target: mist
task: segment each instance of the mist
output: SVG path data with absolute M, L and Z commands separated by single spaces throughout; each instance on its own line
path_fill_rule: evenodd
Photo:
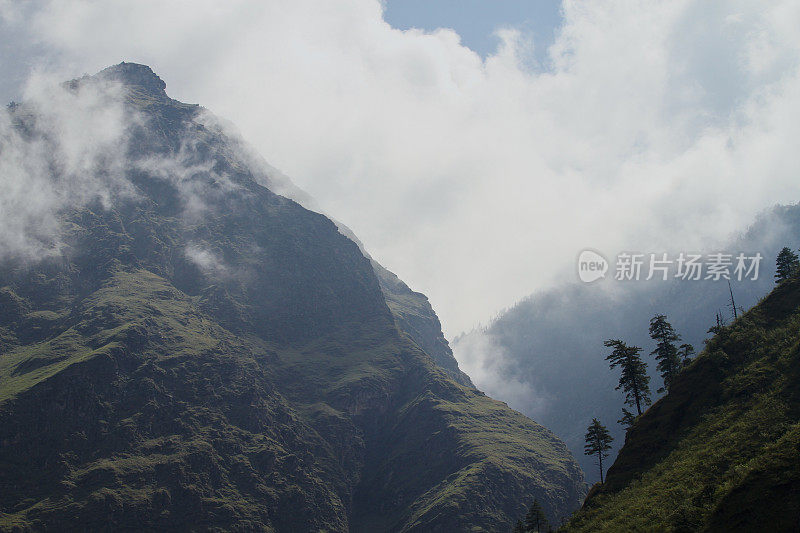
M 396 30 L 386 23 L 378 0 L 352 0 L 331 5 L 309 0 L 260 4 L 196 2 L 165 5 L 149 1 L 102 4 L 42 2 L 8 16 L 3 24 L 37 45 L 30 62 L 76 76 L 125 59 L 149 64 L 167 80 L 174 98 L 200 102 L 237 125 L 259 154 L 314 197 L 323 211 L 352 228 L 372 255 L 430 298 L 450 337 L 481 323 L 524 296 L 571 279 L 575 254 L 582 249 L 699 249 L 724 240 L 767 206 L 795 200 L 798 154 L 794 146 L 800 115 L 798 64 L 798 6 L 792 2 L 748 2 L 596 3 L 564 2 L 562 26 L 548 51 L 548 68 L 530 61 L 533 41 L 519 28 L 497 28 L 501 45 L 484 59 L 463 45 L 454 30 Z
M 0 257 L 33 260 L 58 253 L 62 244 L 57 215 L 67 209 L 76 208 L 95 202 L 108 207 L 115 199 L 130 197 L 135 194 L 131 185 L 124 177 L 128 124 L 135 123 L 123 110 L 120 86 L 103 82 L 69 88 L 49 77 L 33 76 L 26 85 L 24 102 L 0 113 L 0 210 Z
M 69 244 L 69 225 L 63 222 L 70 213 L 87 207 L 106 210 L 143 199 L 139 187 L 141 179 L 166 182 L 174 188 L 180 222 L 187 226 L 199 222 L 234 192 L 242 192 L 236 172 L 258 180 L 264 185 L 291 192 L 292 182 L 258 158 L 240 137 L 230 135 L 223 123 L 207 110 L 193 106 L 184 108 L 194 119 L 173 150 L 141 150 L 145 145 L 160 142 L 148 118 L 130 103 L 131 93 L 116 80 L 103 73 L 66 82 L 51 75 L 35 74 L 28 79 L 22 100 L 9 105 L 0 115 L 0 261 L 14 260 L 28 263 L 59 256 Z M 190 243 L 184 252 L 187 258 L 210 276 L 229 277 L 235 274 L 217 254 L 198 243 Z M 226 156 L 232 154 L 253 165 L 243 169 L 228 168 Z

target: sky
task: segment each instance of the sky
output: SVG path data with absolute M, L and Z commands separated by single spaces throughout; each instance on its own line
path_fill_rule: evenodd
M 550 0 L 406 0 L 389 0 L 385 3 L 384 20 L 393 27 L 403 30 L 415 28 L 431 31 L 441 28 L 453 29 L 459 36 L 462 44 L 474 51 L 484 58 L 494 52 L 501 41 L 495 31 L 502 28 L 511 28 L 524 32 L 533 40 L 535 47 L 534 54 L 536 61 L 535 67 L 542 69 L 548 68 L 547 48 L 554 43 L 556 33 L 562 24 L 561 7 L 560 1 Z
M 264 158 L 306 190 L 326 213 L 351 227 L 376 259 L 431 299 L 449 338 L 468 330 L 533 292 L 576 279 L 574 262 L 581 249 L 659 251 L 708 249 L 744 228 L 760 211 L 775 204 L 798 202 L 800 103 L 800 4 L 794 1 L 728 0 L 553 2 L 370 0 L 180 1 L 0 1 L 0 98 L 23 99 L 31 92 L 30 75 L 70 79 L 124 60 L 148 64 L 164 79 L 171 97 L 201 105 L 230 121 Z

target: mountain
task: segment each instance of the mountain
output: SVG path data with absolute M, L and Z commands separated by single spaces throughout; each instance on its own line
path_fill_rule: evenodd
M 468 375 L 461 371 L 448 342 L 445 338 L 438 318 L 426 296 L 411 289 L 393 273 L 385 268 L 369 256 L 361 242 L 349 228 L 342 223 L 337 222 L 340 231 L 356 243 L 363 254 L 371 260 L 374 270 L 387 303 L 400 330 L 407 335 L 424 351 L 430 356 L 436 364 L 458 383 L 475 388 Z
M 630 428 L 626 440 L 603 485 L 595 485 L 583 508 L 571 522 L 568 531 L 797 531 L 800 520 L 800 345 L 800 277 L 780 284 L 760 303 L 714 337 L 701 355 L 677 377 L 668 394 L 656 403 Z
M 122 63 L 96 74 L 36 92 L 36 97 L 0 112 L 0 441 L 0 530 L 83 530 L 378 531 L 494 531 L 506 529 L 537 497 L 553 522 L 570 515 L 586 493 L 581 471 L 564 444 L 547 429 L 478 391 L 458 368 L 426 298 L 370 260 L 334 222 L 286 197 L 298 192 L 251 151 L 224 124 L 202 108 L 170 99 L 164 82 L 144 65 Z
M 454 340 L 454 349 L 461 360 L 477 359 L 490 362 L 490 379 L 475 379 L 480 387 L 485 382 L 501 384 L 484 389 L 551 429 L 565 442 L 583 468 L 589 482 L 600 481 L 595 460 L 583 454 L 585 430 L 595 416 L 608 427 L 614 439 L 609 465 L 624 441 L 625 430 L 618 422 L 625 396 L 616 389 L 620 372 L 609 369 L 605 356 L 610 352 L 602 345 L 605 339 L 618 338 L 643 349 L 643 358 L 648 362 L 654 399 L 659 396 L 655 392 L 661 385 L 654 358 L 648 354 L 656 347 L 648 332 L 650 317 L 665 313 L 678 333 L 699 352 L 718 311 L 729 321 L 733 319 L 727 280 L 663 281 L 659 279 L 622 282 L 608 279 L 591 283 L 575 283 L 557 287 L 531 295 L 497 317 L 488 327 L 462 335 Z M 731 237 L 719 249 L 728 253 L 763 254 L 758 280 L 731 281 L 737 307 L 748 309 L 772 289 L 775 257 L 783 246 L 800 247 L 800 205 L 775 206 L 763 213 L 742 233 Z M 505 386 L 513 381 L 514 387 Z

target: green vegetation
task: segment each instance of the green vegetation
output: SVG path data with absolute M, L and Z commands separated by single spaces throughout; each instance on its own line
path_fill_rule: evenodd
M 539 504 L 538 500 L 534 500 L 534 501 L 525 517 L 525 523 L 526 531 L 539 533 L 546 528 L 549 529 L 549 524 L 540 504 Z
M 776 269 L 775 278 L 777 284 L 789 278 L 797 272 L 800 267 L 800 259 L 797 254 L 787 247 L 784 247 L 779 253 L 776 260 Z
M 627 405 L 636 407 L 636 415 L 622 407 L 623 416 L 617 421 L 628 430 L 643 412 L 642 408 L 651 404 L 649 384 L 650 378 L 647 372 L 647 366 L 640 356 L 641 348 L 628 345 L 621 340 L 609 339 L 603 345 L 614 349 L 606 358 L 612 369 L 618 366 L 622 369 L 617 391 L 621 388 L 625 391 Z M 664 387 L 658 389 L 658 393 L 668 391 L 673 380 L 691 361 L 695 349 L 689 344 L 682 344 L 679 348 L 674 345 L 681 339 L 664 315 L 659 314 L 651 319 L 649 329 L 650 337 L 656 341 L 656 347 L 651 353 L 658 362 L 657 367 L 663 379 Z M 602 481 L 602 465 L 601 467 L 601 483 Z
M 314 442 L 320 440 L 273 391 L 259 363 L 266 354 L 228 333 L 199 312 L 190 299 L 150 272 L 136 270 L 119 272 L 83 302 L 74 325 L 54 340 L 18 349 L 1 357 L 4 402 L 0 403 L 1 436 L 15 444 L 4 451 L 0 479 L 2 485 L 0 530 L 16 525 L 41 529 L 60 529 L 68 515 L 89 529 L 137 526 L 175 528 L 190 522 L 199 508 L 208 527 L 222 527 L 232 522 L 304 528 L 317 524 L 340 530 L 347 519 L 334 507 L 343 505 L 332 488 L 320 482 L 327 476 L 324 457 L 318 462 L 309 461 Z M 267 519 L 265 513 L 293 501 L 296 507 L 318 515 L 318 520 L 285 515 Z M 279 484 L 265 484 L 276 467 L 285 481 Z M 25 372 L 26 364 L 32 358 L 43 359 L 35 370 Z M 241 409 L 246 405 L 261 406 L 248 415 Z
M 795 275 L 784 279 L 769 296 L 730 325 L 721 327 L 702 353 L 683 371 L 676 376 L 668 394 L 643 414 L 629 430 L 626 442 L 602 486 L 593 489 L 584 506 L 568 524 L 567 531 L 796 531 L 800 509 L 800 462 L 797 457 L 800 452 L 800 279 Z
M 623 426 L 627 430 L 634 424 L 636 420 L 638 415 L 634 415 L 634 414 L 623 407 L 622 410 L 622 417 L 616 422 Z
M 600 423 L 595 417 L 591 424 L 587 429 L 585 440 L 586 444 L 584 449 L 585 455 L 597 455 L 600 478 L 600 483 L 603 483 L 603 458 L 608 456 L 608 452 L 611 448 L 611 443 L 613 439 L 607 428 Z M 626 414 L 630 416 L 631 414 L 624 410 Z
M 695 354 L 695 349 L 691 344 L 685 343 L 680 345 L 678 349 L 678 356 L 680 361 L 681 369 L 687 367 L 691 362 Z
M 447 341 L 444 337 L 439 320 L 425 295 L 412 290 L 394 274 L 373 260 L 373 266 L 388 306 L 394 317 L 399 329 L 423 350 L 431 356 L 435 363 L 457 382 L 470 387 L 474 386 L 468 376 L 458 368 L 458 364 Z
M 626 404 L 635 407 L 638 414 L 642 415 L 642 407 L 650 404 L 649 378 L 646 365 L 640 356 L 641 348 L 633 346 L 629 346 L 621 340 L 611 339 L 604 342 L 605 347 L 613 348 L 612 353 L 606 357 L 612 369 L 618 366 L 621 368 L 621 376 L 616 390 L 623 389 L 626 396 Z
M 682 367 L 681 359 L 679 358 L 678 349 L 675 344 L 681 338 L 674 330 L 672 326 L 667 320 L 665 315 L 659 314 L 652 318 L 650 322 L 649 331 L 651 338 L 657 342 L 656 348 L 650 353 L 655 356 L 657 363 L 657 368 L 661 374 L 664 384 L 663 388 L 658 389 L 658 392 L 668 391 L 672 382 Z
M 518 519 L 515 523 L 512 529 L 512 533 L 521 533 L 532 532 L 539 533 L 545 531 L 553 531 L 545 513 L 538 499 L 534 499 L 532 504 L 528 509 L 523 519 Z M 562 516 L 562 521 L 566 519 Z

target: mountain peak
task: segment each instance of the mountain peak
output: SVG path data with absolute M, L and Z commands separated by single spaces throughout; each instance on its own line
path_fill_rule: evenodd
M 64 247 L 29 264 L 0 253 L 0 443 L 11 442 L 0 454 L 0 529 L 62 529 L 79 522 L 87 529 L 170 530 L 247 528 L 256 531 L 500 531 L 537 500 L 554 523 L 578 506 L 585 492 L 582 472 L 565 445 L 546 429 L 473 388 L 458 368 L 429 301 L 386 272 L 387 297 L 370 261 L 331 219 L 284 199 L 255 181 L 267 166 L 221 129 L 204 128 L 196 107 L 167 98 L 163 81 L 146 65 L 123 63 L 65 84 L 76 95 L 85 83 L 84 103 L 62 116 L 32 105 L 17 134 L 0 127 L 3 161 L 31 160 L 34 181 L 67 187 L 66 201 L 43 212 L 55 222 L 40 248 L 47 251 L 63 241 Z M 110 117 L 131 128 L 114 143 L 96 142 L 100 104 L 126 111 Z M 61 154 L 78 146 L 86 162 L 79 180 L 74 180 Z M 123 91 L 105 90 L 108 82 L 123 85 Z M 20 188 L 17 206 L 29 199 Z
M 103 70 L 97 74 L 97 78 L 117 81 L 129 86 L 137 86 L 155 95 L 166 97 L 166 84 L 149 66 L 141 64 L 126 62 L 122 62 L 119 64 L 111 66 Z

